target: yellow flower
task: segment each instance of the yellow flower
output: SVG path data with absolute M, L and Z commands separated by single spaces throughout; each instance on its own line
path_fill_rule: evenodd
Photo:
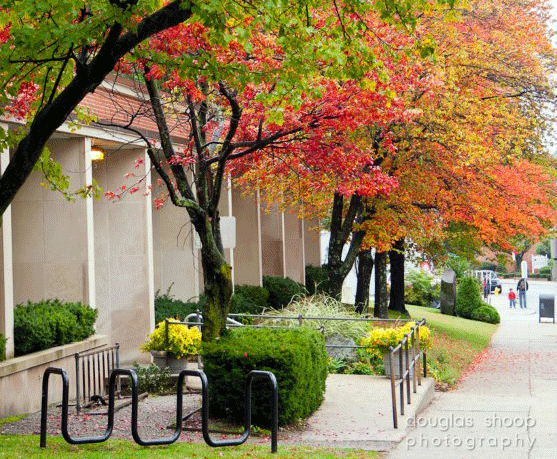
M 199 353 L 201 342 L 201 333 L 197 327 L 191 327 L 181 324 L 169 324 L 168 331 L 168 343 L 166 342 L 165 331 L 165 322 L 161 321 L 157 326 L 155 330 L 149 335 L 148 340 L 139 347 L 143 352 L 158 351 L 165 351 L 173 355 L 178 359 Z
M 405 334 L 411 333 L 411 328 L 416 326 L 415 322 L 407 322 L 404 326 L 398 327 L 386 328 L 378 327 L 371 330 L 368 335 L 360 340 L 360 345 L 367 347 L 368 352 L 371 354 L 378 352 L 382 354 L 386 352 L 390 346 L 396 347 L 401 340 L 403 340 Z M 431 344 L 430 331 L 428 327 L 423 325 L 419 327 L 420 342 L 420 346 L 427 348 L 429 348 Z

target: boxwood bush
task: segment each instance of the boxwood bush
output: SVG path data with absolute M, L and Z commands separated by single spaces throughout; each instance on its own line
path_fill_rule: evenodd
M 170 287 L 162 296 L 157 290 L 155 297 L 155 323 L 159 323 L 167 318 L 174 318 L 180 320 L 184 320 L 186 316 L 199 310 L 202 310 L 202 304 L 199 302 L 185 302 L 175 298 L 169 293 Z
M 17 305 L 14 311 L 14 341 L 15 355 L 18 356 L 85 339 L 94 333 L 94 324 L 97 317 L 97 311 L 81 303 L 64 303 L 57 299 L 48 299 L 36 303 L 30 302 L 23 304 Z
M 279 395 L 279 424 L 284 425 L 307 417 L 320 406 L 323 400 L 327 373 L 327 355 L 323 336 L 317 330 L 303 329 L 286 330 L 268 329 L 257 329 L 245 327 L 229 330 L 225 336 L 212 343 L 205 343 L 202 352 L 204 369 L 209 381 L 210 403 L 211 415 L 218 418 L 227 418 L 240 423 L 244 423 L 244 387 L 247 376 L 251 370 L 260 370 L 273 372 L 277 380 Z M 257 378 L 252 385 L 252 424 L 263 427 L 269 427 L 271 423 L 271 385 L 265 380 Z
M 6 348 L 7 338 L 2 334 L 0 334 L 0 362 L 6 359 Z
M 234 294 L 231 299 L 231 304 L 230 313 L 238 313 L 259 315 L 269 306 L 268 302 L 269 294 L 268 290 L 263 287 L 248 285 L 235 285 L 234 290 Z
M 289 278 L 285 278 L 278 276 L 263 276 L 263 286 L 269 293 L 268 304 L 275 309 L 281 309 L 288 305 L 294 297 L 307 295 L 307 291 L 304 285 Z
M 492 306 L 488 304 L 483 304 L 472 311 L 471 315 L 471 319 L 475 320 L 489 323 L 496 324 L 500 323 L 500 316 L 497 310 Z
M 306 265 L 305 270 L 305 286 L 309 295 L 312 295 L 320 293 L 325 293 L 327 289 L 328 276 L 327 269 L 324 265 L 318 267 L 310 265 Z
M 461 317 L 471 319 L 473 310 L 485 304 L 482 299 L 479 281 L 473 277 L 464 277 L 459 283 L 457 288 L 456 311 L 457 315 Z

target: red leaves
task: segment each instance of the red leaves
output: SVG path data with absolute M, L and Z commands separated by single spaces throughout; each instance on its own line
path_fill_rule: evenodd
M 32 82 L 22 82 L 19 87 L 19 91 L 16 97 L 12 98 L 11 102 L 5 109 L 7 113 L 19 119 L 25 119 L 31 112 L 32 104 L 38 96 L 39 86 Z

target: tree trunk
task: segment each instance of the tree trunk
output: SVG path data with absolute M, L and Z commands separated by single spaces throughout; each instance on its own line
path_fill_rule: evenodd
M 206 342 L 212 341 L 219 337 L 226 328 L 226 320 L 230 309 L 230 305 L 233 288 L 231 272 L 231 267 L 226 261 L 223 254 L 218 214 L 212 218 L 207 217 L 201 218 L 194 213 L 190 213 L 195 229 L 201 239 L 201 258 L 204 282 L 204 293 L 207 301 L 203 307 L 203 324 L 202 339 Z
M 375 257 L 375 290 L 374 313 L 374 317 L 381 318 L 388 318 L 388 307 L 387 284 L 387 252 L 376 252 Z
M 360 314 L 368 314 L 369 298 L 369 292 L 372 270 L 373 272 L 374 261 L 371 248 L 368 249 L 360 250 L 358 254 L 357 286 L 355 300 L 355 311 Z
M 405 307 L 404 294 L 405 283 L 404 279 L 405 243 L 404 238 L 397 240 L 392 250 L 389 251 L 389 256 L 391 272 L 391 284 L 389 309 L 399 312 L 404 315 L 408 315 L 408 312 Z
M 344 202 L 344 196 L 335 192 L 331 216 L 330 236 L 327 261 L 326 265 L 328 278 L 326 290 L 331 297 L 341 301 L 343 281 L 350 271 L 357 257 L 359 248 L 366 232 L 360 231 L 352 232 L 353 226 L 362 209 L 361 198 L 357 195 L 352 196 L 343 220 Z M 342 258 L 344 246 L 350 239 L 350 245 L 347 254 Z
M 206 342 L 212 341 L 219 337 L 226 328 L 226 320 L 229 312 L 231 299 L 233 288 L 231 274 L 231 267 L 228 263 L 214 264 L 209 257 L 205 256 L 202 249 L 202 261 L 204 280 L 204 293 L 206 297 L 206 302 L 203 307 L 203 319 L 204 323 L 203 328 L 202 339 Z

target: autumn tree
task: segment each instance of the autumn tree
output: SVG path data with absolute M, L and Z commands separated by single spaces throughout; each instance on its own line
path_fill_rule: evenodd
M 351 2 L 343 9 L 324 1 L 310 1 L 238 3 L 225 1 L 216 3 L 150 0 L 107 0 L 89 3 L 78 0 L 44 1 L 17 0 L 0 2 L 1 15 L 0 22 L 0 78 L 2 82 L 0 106 L 5 117 L 13 116 L 29 126 L 24 134 L 17 136 L 10 133 L 2 133 L 2 148 L 10 147 L 13 152 L 7 168 L 0 179 L 0 216 L 4 212 L 37 163 L 47 141 L 57 128 L 68 119 L 86 95 L 95 90 L 121 59 L 132 51 L 138 51 L 149 37 L 191 19 L 195 13 L 196 19 L 212 30 L 212 41 L 226 45 L 232 35 L 244 42 L 251 34 L 250 18 L 259 17 L 269 30 L 277 31 L 283 49 L 298 50 L 298 55 L 290 61 L 303 73 L 310 57 L 307 52 L 318 53 L 346 61 L 349 44 L 358 44 L 350 38 L 366 25 L 356 19 L 375 7 L 382 16 L 411 26 L 415 20 L 414 9 L 427 5 L 427 1 L 412 2 L 405 0 L 390 2 Z M 321 36 L 316 40 L 310 40 L 312 33 L 312 13 L 316 11 L 335 11 L 343 27 L 336 29 L 330 28 L 328 37 Z M 195 65 L 195 59 L 191 56 L 183 65 Z M 453 0 L 437 0 L 444 4 L 451 4 Z M 369 62 L 373 62 L 373 55 L 365 55 Z M 344 38 L 332 45 L 330 40 Z
M 342 242 L 351 241 L 352 259 L 365 235 L 380 254 L 387 251 L 403 236 L 425 249 L 432 239 L 447 237 L 446 228 L 466 228 L 485 244 L 508 245 L 509 238 L 517 234 L 543 234 L 554 220 L 553 210 L 555 196 L 551 178 L 544 170 L 540 139 L 543 134 L 544 120 L 543 108 L 555 102 L 546 71 L 554 65 L 555 57 L 549 41 L 545 21 L 547 12 L 536 2 L 518 5 L 503 1 L 495 3 L 478 1 L 459 11 L 448 24 L 432 16 L 425 26 L 438 42 L 436 62 L 423 61 L 419 80 L 398 89 L 397 98 L 411 116 L 401 120 L 393 119 L 384 125 L 368 120 L 358 132 L 370 148 L 366 151 L 372 161 L 381 161 L 382 176 L 391 177 L 399 185 L 389 193 L 372 195 L 363 200 L 360 193 L 345 193 L 338 197 L 337 183 L 322 171 L 307 167 L 304 161 L 290 167 L 298 172 L 286 171 L 291 184 L 282 187 L 293 191 L 305 185 L 307 192 L 301 194 L 305 208 L 316 207 L 315 200 L 327 196 L 323 189 L 327 186 L 331 193 L 325 200 L 343 211 L 331 212 L 331 228 L 337 216 L 341 216 L 339 228 L 352 228 L 352 232 Z M 353 201 L 367 211 L 353 212 Z M 514 212 L 508 212 L 508 202 L 513 202 Z
M 508 250 L 511 239 L 519 234 L 543 235 L 554 223 L 555 190 L 551 177 L 544 169 L 545 158 L 541 146 L 544 123 L 544 107 L 556 104 L 547 71 L 555 65 L 555 52 L 551 47 L 545 22 L 547 12 L 536 2 L 518 6 L 502 2 L 471 2 L 468 9 L 463 9 L 450 25 L 436 30 L 434 23 L 429 24 L 427 31 L 437 33 L 438 59 L 434 66 L 424 67 L 424 77 L 435 81 L 435 92 L 417 94 L 410 96 L 420 114 L 408 124 L 394 127 L 392 131 L 398 154 L 389 156 L 384 170 L 392 170 L 401 186 L 386 198 L 382 210 L 392 214 L 391 227 L 401 228 L 425 250 L 438 237 L 443 238 L 450 234 L 447 229 L 466 231 L 484 244 Z M 375 227 L 386 228 L 380 221 L 382 212 L 375 212 Z M 521 32 L 527 29 L 531 32 L 526 36 Z M 421 228 L 422 235 L 414 228 Z
M 307 150 L 313 156 L 304 158 L 318 168 L 325 162 L 350 160 L 345 169 L 346 178 L 363 167 L 357 183 L 348 179 L 343 187 L 351 193 L 356 189 L 361 193 L 385 193 L 395 182 L 381 176 L 380 169 L 356 148 L 350 147 L 355 143 L 343 133 L 341 127 L 354 129 L 361 119 L 381 113 L 384 119 L 405 116 L 404 110 L 390 96 L 389 76 L 375 60 L 367 67 L 358 64 L 355 70 L 337 55 L 323 56 L 313 62 L 304 63 L 304 78 L 294 71 L 299 69 L 299 63 L 287 64 L 294 56 L 288 53 L 279 33 L 272 33 L 250 19 L 251 33 L 246 43 L 232 37 L 225 46 L 211 40 L 211 30 L 200 23 L 183 24 L 160 33 L 149 42 L 149 52 L 138 50 L 118 68 L 124 73 L 142 72 L 134 77 L 148 89 L 148 108 L 138 107 L 122 119 L 122 109 L 115 114 L 119 121 L 103 122 L 138 133 L 146 146 L 153 166 L 162 180 L 171 203 L 186 210 L 200 239 L 206 301 L 204 308 L 204 339 L 212 340 L 225 329 L 232 288 L 230 268 L 224 257 L 220 229 L 219 205 L 223 182 L 228 173 L 248 176 L 254 165 L 281 156 L 279 167 L 288 167 L 288 160 Z M 331 29 L 344 26 L 339 16 L 316 12 L 312 18 L 313 26 L 307 38 L 314 45 L 330 37 Z M 370 24 L 355 36 L 367 47 L 352 50 L 361 59 L 371 56 L 381 57 L 378 46 L 368 46 Z M 159 138 L 156 142 L 142 134 L 134 125 L 139 116 L 148 116 L 156 122 Z M 171 136 L 182 136 L 182 145 L 176 145 Z M 355 198 L 354 212 L 360 213 L 360 206 Z M 352 228 L 343 228 L 343 233 L 349 237 Z M 358 18 L 355 23 L 366 22 L 366 16 Z M 301 50 L 297 47 L 295 57 L 299 57 Z M 360 78 L 351 78 L 355 72 Z

